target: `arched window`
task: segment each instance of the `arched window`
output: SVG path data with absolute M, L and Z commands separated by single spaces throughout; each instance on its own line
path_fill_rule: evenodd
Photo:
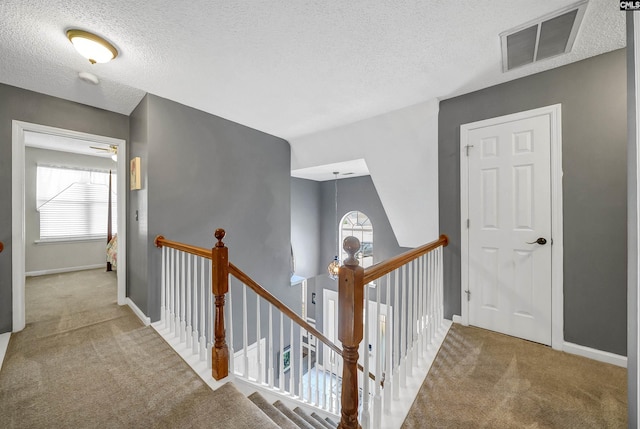
M 343 217 L 339 225 L 339 230 L 341 257 L 341 262 L 348 257 L 342 248 L 343 239 L 349 236 L 353 236 L 359 239 L 361 244 L 360 250 L 356 255 L 360 265 L 365 268 L 369 266 L 373 265 L 373 228 L 370 220 L 367 215 L 359 211 L 351 211 Z

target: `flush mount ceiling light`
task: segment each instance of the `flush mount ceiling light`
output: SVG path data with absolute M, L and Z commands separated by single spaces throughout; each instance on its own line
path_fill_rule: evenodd
M 96 35 L 86 31 L 75 29 L 71 29 L 66 32 L 68 38 L 78 52 L 93 64 L 98 63 L 105 63 L 117 57 L 118 53 L 117 49 L 111 44 L 102 38 Z

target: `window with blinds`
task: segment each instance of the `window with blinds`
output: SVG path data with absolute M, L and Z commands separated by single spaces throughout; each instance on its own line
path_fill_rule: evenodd
M 40 240 L 46 241 L 91 239 L 106 238 L 107 232 L 109 189 L 109 172 L 56 167 L 37 165 L 37 172 L 36 190 L 37 200 L 36 206 L 40 216 Z M 116 175 L 112 172 L 112 232 L 117 231 L 117 218 Z

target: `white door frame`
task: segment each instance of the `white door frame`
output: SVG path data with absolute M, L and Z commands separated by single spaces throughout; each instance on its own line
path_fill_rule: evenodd
M 562 351 L 564 342 L 563 295 L 563 217 L 562 194 L 562 143 L 561 120 L 561 104 L 554 105 L 461 125 L 460 130 L 460 146 L 461 212 L 461 321 L 463 325 L 469 325 L 469 305 L 465 292 L 469 286 L 468 270 L 469 266 L 469 236 L 466 219 L 470 219 L 468 203 L 468 159 L 465 148 L 469 132 L 475 129 L 544 115 L 548 115 L 550 120 L 551 162 L 551 214 L 552 236 L 551 308 L 551 347 Z
M 17 332 L 25 328 L 25 181 L 25 131 L 30 131 L 77 139 L 87 140 L 99 143 L 118 146 L 118 152 L 123 156 L 118 156 L 117 167 L 117 176 L 124 180 L 117 180 L 118 192 L 117 200 L 118 210 L 118 219 L 125 222 L 118 222 L 118 238 L 117 301 L 119 305 L 125 305 L 126 299 L 126 189 L 128 166 L 126 154 L 126 141 L 119 139 L 80 132 L 36 124 L 13 120 L 12 125 L 13 136 L 12 141 L 12 298 L 13 320 L 12 332 Z

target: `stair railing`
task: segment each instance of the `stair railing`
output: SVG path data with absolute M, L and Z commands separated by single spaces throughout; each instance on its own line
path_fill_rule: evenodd
M 443 303 L 442 248 L 448 244 L 448 236 L 442 235 L 435 241 L 364 269 L 359 266 L 355 255 L 360 247 L 360 242 L 354 237 L 347 237 L 342 245 L 348 256 L 339 272 L 339 338 L 343 344 L 344 371 L 343 377 L 341 422 L 338 428 L 349 429 L 359 428 L 359 421 L 364 429 L 382 427 L 383 415 L 390 415 L 392 402 L 399 399 L 401 387 L 407 387 L 407 380 L 420 359 L 424 359 L 443 325 Z M 359 360 L 363 365 L 366 374 L 372 366 L 376 380 L 384 378 L 384 383 L 375 383 L 358 376 L 357 367 Z M 362 387 L 362 403 L 359 407 L 359 381 Z M 371 362 L 370 354 L 376 358 Z
M 223 242 L 226 231 L 219 229 L 215 231 L 217 243 L 211 250 L 168 240 L 161 236 L 156 237 L 154 244 L 162 249 L 161 304 L 161 323 L 178 341 L 184 344 L 209 365 L 214 379 L 220 380 L 230 375 L 281 393 L 335 415 L 339 414 L 341 385 L 338 368 L 342 367 L 342 349 L 329 340 L 319 331 L 228 260 L 228 249 Z M 326 355 L 332 357 L 320 366 L 318 357 Z M 247 318 L 250 312 L 256 315 L 254 324 Z
M 389 414 L 393 400 L 399 400 L 399 388 L 405 386 L 415 364 L 428 350 L 443 322 L 442 279 L 442 247 L 449 243 L 445 234 L 435 241 L 365 269 L 359 266 L 355 256 L 361 245 L 355 237 L 347 237 L 342 245 L 348 256 L 339 272 L 338 337 L 343 345 L 341 349 L 229 261 L 227 248 L 223 241 L 226 231 L 219 229 L 214 233 L 217 243 L 211 250 L 168 240 L 161 236 L 156 237 L 154 244 L 162 249 L 161 302 L 161 325 L 203 361 L 207 361 L 215 379 L 220 380 L 232 373 L 237 377 L 273 389 L 328 412 L 341 414 L 340 429 L 359 429 L 358 412 L 363 428 L 381 427 L 382 413 Z M 256 324 L 249 327 L 247 314 L 255 308 Z M 234 317 L 233 312 L 235 299 L 241 302 L 242 312 Z M 318 357 L 327 355 L 332 357 L 320 367 Z M 374 351 L 373 374 L 369 351 Z M 370 325 L 374 327 L 373 338 L 369 338 Z M 386 331 L 378 328 L 383 319 Z M 358 406 L 361 392 L 363 406 Z M 337 373 L 342 366 L 342 379 Z M 363 378 L 358 369 L 369 376 Z

